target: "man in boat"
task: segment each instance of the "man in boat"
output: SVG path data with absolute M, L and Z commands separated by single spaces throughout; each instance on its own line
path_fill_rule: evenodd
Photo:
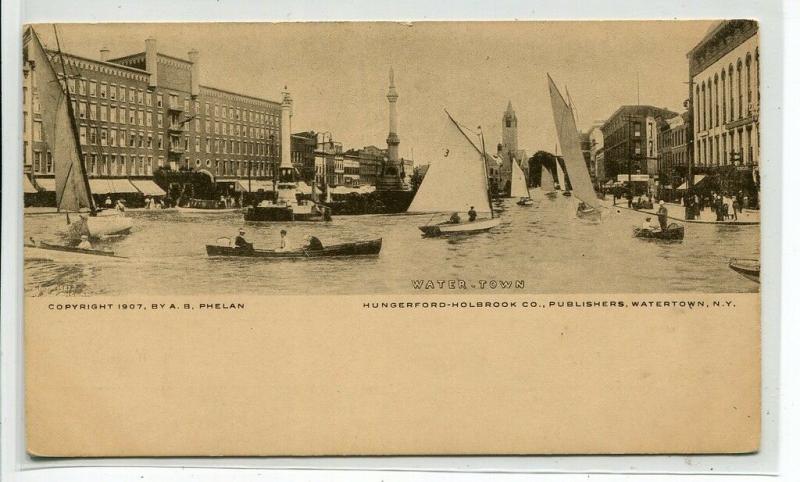
M 90 250 L 94 248 L 93 247 L 89 239 L 88 235 L 83 234 L 85 235 L 81 235 L 81 242 L 76 246 L 80 249 L 86 249 Z
M 282 229 L 280 232 L 280 241 L 279 250 L 281 251 L 285 251 L 290 249 L 290 245 L 286 230 Z
M 449 222 L 452 224 L 459 224 L 461 221 L 461 219 L 458 213 L 459 212 L 453 212 L 450 217 Z
M 667 209 L 663 200 L 659 201 L 659 208 L 657 212 L 659 223 L 661 230 L 667 231 L 668 213 Z
M 248 242 L 245 238 L 245 230 L 242 228 L 240 228 L 239 233 L 235 239 L 235 247 L 241 249 L 252 249 L 252 244 Z
M 659 231 L 659 228 L 655 226 L 651 223 L 651 217 L 647 216 L 642 224 L 641 229 L 643 230 L 647 230 L 652 232 L 656 232 Z
M 474 206 L 471 206 L 470 210 L 468 212 L 469 221 L 472 222 L 476 220 L 477 218 L 477 213 L 475 210 Z
M 316 237 L 308 234 L 305 238 L 306 243 L 303 249 L 311 251 L 316 251 L 323 250 L 323 245 L 320 240 Z

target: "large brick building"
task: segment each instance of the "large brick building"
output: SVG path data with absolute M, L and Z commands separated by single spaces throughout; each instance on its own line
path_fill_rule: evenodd
M 156 40 L 146 39 L 144 52 L 111 59 L 106 49 L 101 50 L 99 60 L 63 52 L 81 146 L 91 184 L 99 189 L 131 189 L 129 181 L 152 179 L 154 170 L 167 166 L 174 170 L 189 169 L 206 173 L 217 182 L 228 182 L 235 186 L 243 178 L 271 179 L 273 167 L 279 162 L 281 120 L 280 103 L 200 84 L 200 59 L 198 51 L 189 51 L 187 60 L 158 52 Z M 53 165 L 48 140 L 43 138 L 40 123 L 36 66 L 26 60 L 24 67 L 25 157 L 26 170 L 40 188 L 52 190 Z M 56 71 L 61 72 L 60 57 L 50 50 Z
M 604 143 L 603 150 L 603 160 L 605 177 L 609 179 L 619 179 L 618 175 L 648 175 L 652 181 L 657 175 L 658 145 L 658 132 L 657 123 L 659 118 L 664 119 L 672 118 L 678 114 L 669 110 L 646 105 L 624 105 L 617 109 L 604 123 L 601 128 Z

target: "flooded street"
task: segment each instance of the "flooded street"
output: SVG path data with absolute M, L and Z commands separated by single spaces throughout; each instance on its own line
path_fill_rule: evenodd
M 102 242 L 128 260 L 113 261 L 91 258 L 91 264 L 72 264 L 28 259 L 25 263 L 25 287 L 29 295 L 56 294 L 85 295 L 112 294 L 329 294 L 415 293 L 413 280 L 464 280 L 471 292 L 480 291 L 480 281 L 524 281 L 524 288 L 498 289 L 492 292 L 519 293 L 713 292 L 758 292 L 759 285 L 742 277 L 727 267 L 730 257 L 759 258 L 758 226 L 730 226 L 687 224 L 685 240 L 674 243 L 633 239 L 631 230 L 642 223 L 643 215 L 625 210 L 608 209 L 599 223 L 576 219 L 573 199 L 560 197 L 554 201 L 539 198 L 535 206 L 519 207 L 510 199 L 504 201 L 500 214 L 503 224 L 487 233 L 455 238 L 423 238 L 416 226 L 443 219 L 425 215 L 361 216 L 339 216 L 329 223 L 278 223 L 246 224 L 247 238 L 258 248 L 268 249 L 277 247 L 280 229 L 287 229 L 292 244 L 301 245 L 306 234 L 315 234 L 325 245 L 383 237 L 383 249 L 377 258 L 359 258 L 282 260 L 207 258 L 204 244 L 214 244 L 219 237 L 234 237 L 242 224 L 242 213 L 213 215 L 152 211 L 130 212 L 135 224 L 132 234 L 122 238 Z M 48 214 L 25 216 L 26 239 L 58 241 L 57 231 L 63 228 L 64 216 Z M 450 293 L 455 291 L 436 289 L 429 292 Z

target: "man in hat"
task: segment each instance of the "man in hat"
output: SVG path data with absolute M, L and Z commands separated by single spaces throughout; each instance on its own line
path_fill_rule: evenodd
M 652 225 L 651 220 L 652 218 L 648 215 L 643 222 L 641 228 L 643 230 L 653 231 L 657 231 L 658 229 L 657 227 Z
M 668 211 L 663 200 L 659 201 L 659 208 L 657 212 L 660 228 L 665 231 L 667 230 Z
M 252 249 L 252 244 L 248 242 L 245 238 L 245 232 L 244 228 L 239 228 L 239 234 L 235 237 L 235 247 L 242 249 Z
M 81 235 L 81 241 L 77 247 L 80 249 L 88 249 L 90 250 L 94 248 L 89 240 L 89 239 L 88 235 L 83 234 L 85 235 Z

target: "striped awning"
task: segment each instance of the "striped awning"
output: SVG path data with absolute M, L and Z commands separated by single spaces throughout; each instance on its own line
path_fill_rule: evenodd
M 165 196 L 166 192 L 162 189 L 154 182 L 150 180 L 131 180 L 132 184 L 143 194 L 147 196 Z
M 23 175 L 23 191 L 26 195 L 27 194 L 37 193 L 38 191 L 31 181 L 30 180 L 26 175 Z
M 89 183 L 92 194 L 102 195 L 103 194 L 115 194 L 136 193 L 140 192 L 128 179 L 89 179 Z

